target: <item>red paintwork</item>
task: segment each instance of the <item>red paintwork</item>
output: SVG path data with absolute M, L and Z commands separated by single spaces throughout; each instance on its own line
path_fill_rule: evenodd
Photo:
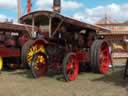
M 83 51 L 79 50 L 81 51 L 76 52 L 77 60 L 78 58 L 79 62 L 90 62 L 90 55 L 88 51 L 86 52 L 87 51 Z
M 53 60 L 51 66 L 52 69 L 58 71 L 56 70 L 60 70 L 61 66 L 61 63 L 60 65 L 59 61 L 57 57 L 53 57 Z
M 24 36 L 20 37 L 19 36 L 18 43 L 20 46 L 21 48 L 25 43 L 27 40 L 28 42 L 28 38 Z
M 12 47 L 16 46 L 16 41 L 12 39 L 7 39 L 9 40 L 5 40 L 5 46 L 10 47 L 8 46 Z
M 16 57 L 20 56 L 20 49 L 18 48 L 14 48 L 8 47 L 10 48 L 2 47 L 4 48 L 0 48 L 0 56 L 3 57 Z

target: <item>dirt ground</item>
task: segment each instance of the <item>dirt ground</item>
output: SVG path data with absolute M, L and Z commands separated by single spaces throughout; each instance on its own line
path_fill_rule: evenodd
M 10 71 L 2 71 L 2 73 L 0 75 L 0 96 L 128 96 L 128 78 L 125 80 L 123 80 L 123 79 L 124 66 L 116 67 L 115 67 L 113 72 L 111 69 L 107 75 L 96 74 L 89 72 L 80 73 L 76 81 L 68 82 L 64 82 L 63 79 L 59 78 L 62 76 L 60 75 L 50 75 L 50 74 L 43 78 L 37 79 L 33 79 L 33 78 L 30 71 L 28 70 L 19 70 L 8 72 Z

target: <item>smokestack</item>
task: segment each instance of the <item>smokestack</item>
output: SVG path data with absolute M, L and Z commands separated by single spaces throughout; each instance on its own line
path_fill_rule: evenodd
M 53 3 L 53 11 L 57 13 L 60 13 L 61 11 L 61 0 L 54 0 Z
M 17 9 L 18 13 L 17 20 L 18 18 L 18 21 L 21 16 L 21 0 L 17 0 Z
M 31 1 L 32 0 L 27 0 L 27 13 L 30 13 L 31 11 L 32 6 Z

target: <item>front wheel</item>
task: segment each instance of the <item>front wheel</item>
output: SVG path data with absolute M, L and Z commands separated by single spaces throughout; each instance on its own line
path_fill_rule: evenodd
M 79 64 L 77 59 L 74 53 L 69 53 L 64 57 L 63 62 L 63 71 L 64 79 L 67 81 L 72 81 L 76 79 L 78 74 L 79 68 Z
M 48 70 L 47 58 L 45 53 L 42 53 L 40 52 L 35 54 L 34 53 L 31 65 L 31 70 L 34 77 L 34 78 L 38 78 L 44 76 L 45 74 Z

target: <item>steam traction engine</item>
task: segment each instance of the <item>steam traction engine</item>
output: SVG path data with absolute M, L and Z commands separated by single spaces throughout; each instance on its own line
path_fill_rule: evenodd
M 12 69 L 12 68 L 14 69 L 18 67 L 19 67 L 20 63 L 20 59 L 21 49 L 25 42 L 31 38 L 29 34 L 30 30 L 31 30 L 31 26 L 24 25 L 20 24 L 21 25 L 13 24 L 12 24 L 8 22 L 4 23 L 0 23 L 0 70 L 2 70 L 3 66 L 5 66 Z M 28 30 L 28 32 L 26 31 Z M 27 27 L 27 30 L 26 29 Z
M 54 12 L 44 11 L 36 11 L 38 12 L 33 12 L 26 15 L 20 18 L 20 22 L 24 24 L 27 24 L 32 26 L 32 32 L 29 32 L 29 35 L 32 37 L 23 45 L 21 55 L 22 60 L 22 64 L 24 64 L 24 66 L 29 66 L 32 71 L 34 77 L 37 78 L 45 75 L 46 72 L 50 69 L 57 71 L 59 70 L 64 75 L 64 79 L 67 81 L 71 81 L 76 79 L 81 65 L 84 67 L 88 64 L 93 72 L 105 74 L 108 72 L 111 57 L 109 51 L 108 44 L 105 40 L 99 39 L 97 38 L 96 33 L 98 31 L 110 32 L 108 30 L 100 27 L 85 23 L 66 17 L 63 16 Z M 34 30 L 36 26 L 37 30 Z

